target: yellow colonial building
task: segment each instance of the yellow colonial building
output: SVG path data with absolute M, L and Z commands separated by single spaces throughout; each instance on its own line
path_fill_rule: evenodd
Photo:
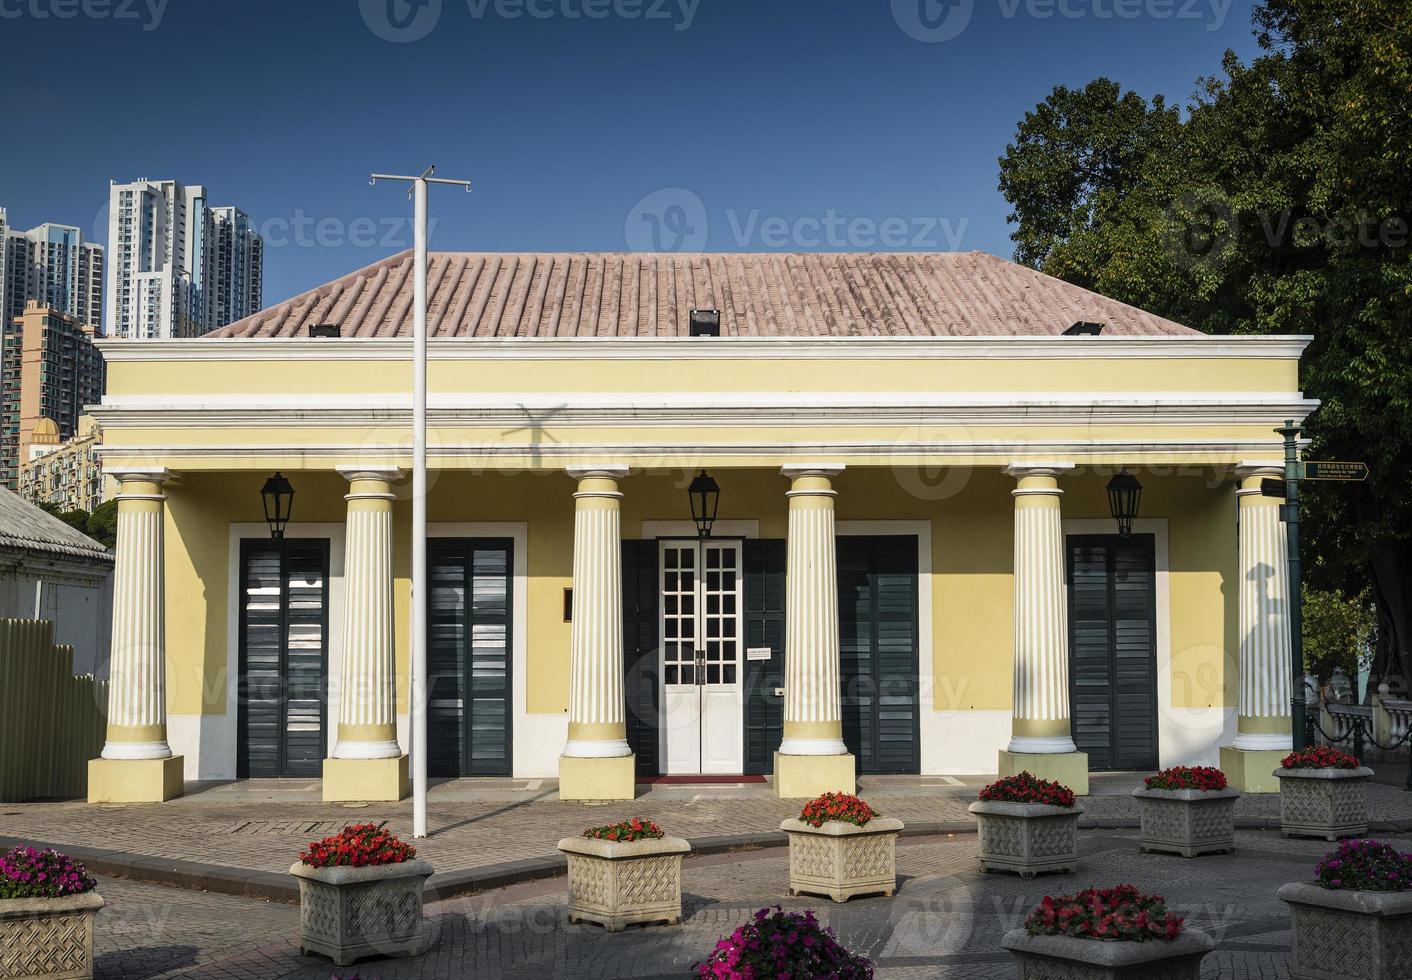
M 428 588 L 410 594 L 411 254 L 399 254 L 197 340 L 107 342 L 102 458 L 120 496 L 108 743 L 90 778 L 93 800 L 167 799 L 187 780 L 322 775 L 326 799 L 394 799 L 406 793 L 411 609 L 424 603 L 428 657 L 428 769 L 435 776 L 555 777 L 564 798 L 628 798 L 636 781 L 662 776 L 768 776 L 785 797 L 853 787 L 859 773 L 978 774 L 1030 769 L 1086 790 L 1089 772 L 1220 761 L 1241 787 L 1262 790 L 1290 738 L 1285 554 L 1275 499 L 1260 496 L 1259 480 L 1282 471 L 1277 426 L 1315 407 L 1299 393 L 1298 362 L 1307 337 L 1212 337 L 985 254 L 977 254 L 437 254 L 430 262 Z M 275 540 L 261 491 L 277 472 L 293 488 L 292 514 Z M 715 514 L 696 515 L 687 491 L 702 472 L 719 488 Z M 1137 514 L 1110 505 L 1110 483 L 1141 485 Z

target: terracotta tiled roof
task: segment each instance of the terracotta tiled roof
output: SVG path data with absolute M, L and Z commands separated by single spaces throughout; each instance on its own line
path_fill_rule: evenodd
M 431 336 L 520 337 L 579 336 L 686 336 L 691 308 L 720 308 L 722 336 L 1039 336 L 1058 335 L 1079 319 L 1106 323 L 1105 335 L 1195 335 L 1197 331 L 985 253 L 433 253 L 429 258 L 429 329 Z M 379 337 L 411 334 L 412 254 L 405 251 L 206 335 L 212 337 L 304 337 L 312 324 L 337 324 L 343 337 Z

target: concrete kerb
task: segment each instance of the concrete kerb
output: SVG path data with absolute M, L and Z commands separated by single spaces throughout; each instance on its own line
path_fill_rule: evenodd
M 286 873 L 222 866 L 199 862 L 158 857 L 80 845 L 58 845 L 36 840 L 0 836 L 0 851 L 16 846 L 53 847 L 84 863 L 91 872 L 140 882 L 297 905 L 299 900 L 298 884 Z M 426 902 L 433 902 L 565 875 L 567 864 L 563 855 L 555 854 L 433 874 L 426 884 Z M 690 838 L 692 857 L 788 846 L 788 836 L 778 830 L 758 833 Z M 974 821 L 957 822 L 911 822 L 901 831 L 901 838 L 932 838 L 977 832 Z M 1138 820 L 1118 818 L 1085 818 L 1078 823 L 1081 829 L 1140 830 Z M 1370 823 L 1369 835 L 1412 833 L 1412 819 Z M 1235 821 L 1238 830 L 1278 831 L 1279 818 L 1246 818 Z

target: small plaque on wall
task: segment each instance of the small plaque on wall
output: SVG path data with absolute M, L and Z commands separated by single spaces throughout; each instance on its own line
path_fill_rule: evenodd
M 572 622 L 573 598 L 573 588 L 563 588 L 563 622 L 568 623 Z
M 746 650 L 747 660 L 754 661 L 767 661 L 771 659 L 772 655 L 772 648 L 768 647 L 751 647 Z

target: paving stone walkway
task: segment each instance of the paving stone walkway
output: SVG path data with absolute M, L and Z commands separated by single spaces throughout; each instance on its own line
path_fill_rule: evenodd
M 159 805 L 91 806 L 83 802 L 0 804 L 0 837 L 79 847 L 88 846 L 155 858 L 216 864 L 238 871 L 284 873 L 305 844 L 353 822 L 376 821 L 409 839 L 412 831 L 410 802 L 351 806 L 323 803 L 298 790 L 271 781 L 230 784 Z M 557 857 L 556 841 L 590 826 L 637 814 L 655 819 L 671 833 L 697 841 L 729 836 L 773 834 L 783 818 L 797 815 L 798 803 L 776 800 L 765 785 L 655 787 L 630 803 L 592 804 L 559 802 L 552 781 L 505 781 L 487 784 L 469 781 L 437 787 L 428 808 L 431 837 L 416 844 L 441 874 Z M 962 831 L 975 826 L 966 809 L 984 779 L 968 780 L 973 786 L 946 777 L 864 778 L 859 791 L 880 811 L 924 832 Z M 1136 827 L 1139 810 L 1130 795 L 1136 776 L 1104 776 L 1094 781 L 1095 795 L 1085 798 L 1082 826 Z M 1375 783 L 1368 788 L 1375 831 L 1412 830 L 1412 795 L 1394 786 Z M 1242 797 L 1236 815 L 1245 827 L 1277 827 L 1278 795 Z
M 1307 878 L 1329 845 L 1315 841 L 1288 841 L 1264 830 L 1238 833 L 1238 854 L 1188 860 L 1140 853 L 1132 833 L 1094 830 L 1082 835 L 1082 871 L 1024 882 L 1015 876 L 978 873 L 975 836 L 904 838 L 898 849 L 901 885 L 896 899 L 858 899 L 845 905 L 785 897 L 787 855 L 778 849 L 689 858 L 684 868 L 685 920 L 680 927 L 639 927 L 614 935 L 564 919 L 564 879 L 540 881 L 431 904 L 427 912 L 437 943 L 425 956 L 407 960 L 373 959 L 339 971 L 324 959 L 297 953 L 298 910 L 291 906 L 108 879 L 99 884 L 108 904 L 98 917 L 98 977 L 113 980 L 295 978 L 299 980 L 328 980 L 335 974 L 370 980 L 445 978 L 686 978 L 691 964 L 756 908 L 777 902 L 788 908 L 814 907 L 846 944 L 874 958 L 880 980 L 1013 978 L 1015 966 L 997 944 L 1044 895 L 1072 891 L 1090 884 L 1131 882 L 1164 895 L 1190 926 L 1209 932 L 1220 944 L 1201 974 L 1211 980 L 1279 980 L 1288 976 L 1288 916 L 1274 892 L 1282 882 Z

